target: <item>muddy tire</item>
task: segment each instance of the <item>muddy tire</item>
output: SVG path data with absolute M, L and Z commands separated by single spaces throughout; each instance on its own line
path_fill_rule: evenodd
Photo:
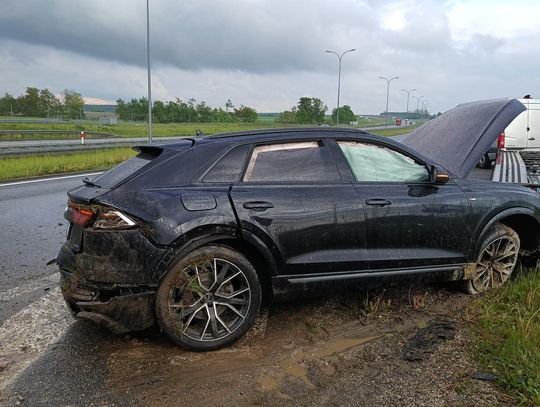
M 261 300 L 261 288 L 256 271 L 247 259 L 237 251 L 224 246 L 213 245 L 200 248 L 173 262 L 160 284 L 156 296 L 156 315 L 160 328 L 176 343 L 190 350 L 199 351 L 214 350 L 231 344 L 245 334 L 253 324 L 260 308 Z
M 479 294 L 501 286 L 509 279 L 516 265 L 518 258 L 520 246 L 520 240 L 518 235 L 514 230 L 507 226 L 497 222 L 488 232 L 481 245 L 478 252 L 476 273 L 472 279 L 464 281 L 464 288 L 470 294 Z

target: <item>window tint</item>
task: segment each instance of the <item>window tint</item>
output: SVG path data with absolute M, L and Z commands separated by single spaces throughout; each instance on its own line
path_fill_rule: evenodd
M 234 148 L 230 151 L 218 161 L 204 177 L 202 182 L 214 182 L 218 183 L 223 182 L 234 182 L 239 181 L 241 172 L 244 164 L 245 159 L 250 147 L 249 145 L 245 145 Z
M 338 142 L 357 180 L 362 181 L 399 182 L 427 182 L 429 179 L 429 174 L 427 168 L 423 165 L 416 162 L 413 159 L 387 147 L 372 144 L 356 142 Z
M 261 182 L 282 181 L 286 182 L 319 181 L 336 181 L 341 179 L 327 147 L 320 147 L 317 142 L 298 142 L 296 143 L 290 143 L 259 146 L 255 148 L 249 163 L 243 181 Z

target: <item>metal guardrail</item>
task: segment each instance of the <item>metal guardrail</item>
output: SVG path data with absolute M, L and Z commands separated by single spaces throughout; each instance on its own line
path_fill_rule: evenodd
M 0 130 L 0 135 L 14 135 L 18 134 L 22 135 L 41 134 L 66 134 L 70 135 L 79 136 L 81 132 L 81 130 L 4 130 Z M 85 137 L 110 138 L 120 138 L 122 137 L 114 134 L 98 132 L 82 130 L 82 131 L 84 131 Z

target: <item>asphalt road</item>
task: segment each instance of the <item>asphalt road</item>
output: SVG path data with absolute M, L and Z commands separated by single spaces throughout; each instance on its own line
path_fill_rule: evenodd
M 58 275 L 55 265 L 45 265 L 48 261 L 55 258 L 64 240 L 67 226 L 63 216 L 68 190 L 81 184 L 82 175 L 65 178 L 33 181 L 26 183 L 0 184 L 0 312 L 0 403 L 35 406 L 62 405 L 130 405 L 129 394 L 111 394 L 103 385 L 109 374 L 107 362 L 111 356 L 125 348 L 126 341 L 130 341 L 129 337 L 114 336 L 89 322 L 73 320 L 62 301 L 58 286 Z M 489 178 L 490 171 L 475 169 L 472 176 L 476 178 Z M 154 333 L 150 333 L 157 348 L 171 346 L 160 344 L 161 338 Z M 2 400 L 2 385 L 11 389 L 7 399 Z

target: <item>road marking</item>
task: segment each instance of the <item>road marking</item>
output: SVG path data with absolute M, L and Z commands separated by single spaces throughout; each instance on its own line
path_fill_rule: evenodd
M 0 393 L 29 365 L 44 351 L 51 345 L 58 341 L 67 331 L 74 321 L 62 297 L 60 288 L 55 288 L 49 293 L 18 312 L 5 321 L 0 327 L 0 364 L 4 370 L 0 376 Z
M 20 296 L 40 289 L 44 289 L 48 287 L 56 287 L 59 283 L 59 272 L 54 273 L 38 279 L 26 282 L 26 284 L 14 287 L 4 291 L 0 291 L 0 302 L 6 302 Z
M 31 180 L 14 182 L 2 184 L 0 184 L 0 187 L 12 186 L 25 184 L 42 182 L 49 181 L 65 179 L 81 177 L 96 175 L 100 175 L 104 172 L 95 172 L 93 173 L 88 173 L 82 174 L 70 175 L 55 177 L 40 179 Z

